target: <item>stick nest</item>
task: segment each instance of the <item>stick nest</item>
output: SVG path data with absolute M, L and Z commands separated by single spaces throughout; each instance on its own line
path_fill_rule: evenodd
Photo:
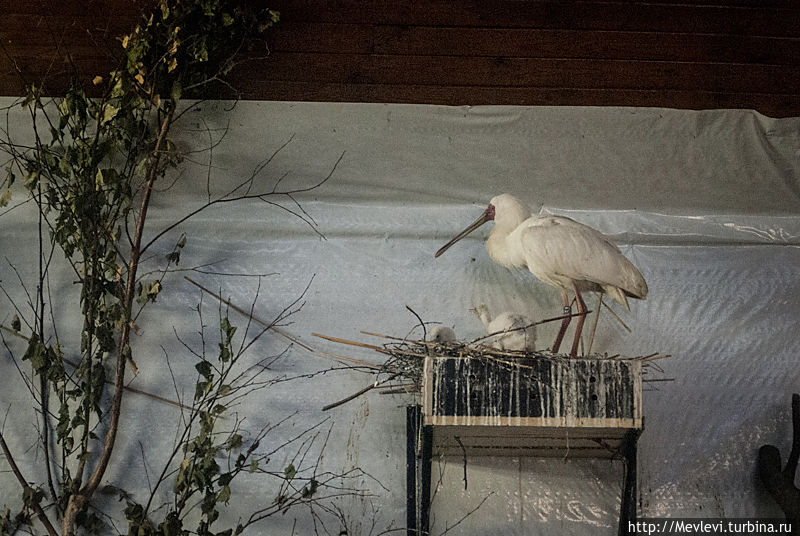
M 327 406 L 323 409 L 330 409 L 355 398 L 375 388 L 380 388 L 382 394 L 399 393 L 421 393 L 422 387 L 424 362 L 427 357 L 444 357 L 489 360 L 513 366 L 525 366 L 524 362 L 534 359 L 543 358 L 568 361 L 609 359 L 642 361 L 644 365 L 654 365 L 657 371 L 661 369 L 651 362 L 670 356 L 665 354 L 655 353 L 646 356 L 624 357 L 619 355 L 595 354 L 573 358 L 563 354 L 554 354 L 548 351 L 536 351 L 530 352 L 501 350 L 480 343 L 481 338 L 475 341 L 434 342 L 406 339 L 362 331 L 362 334 L 389 340 L 380 346 L 356 341 L 316 334 L 315 336 L 337 343 L 371 349 L 389 357 L 380 365 L 333 354 L 326 355 L 353 363 L 353 368 L 365 369 L 375 375 L 375 383 L 346 399 Z

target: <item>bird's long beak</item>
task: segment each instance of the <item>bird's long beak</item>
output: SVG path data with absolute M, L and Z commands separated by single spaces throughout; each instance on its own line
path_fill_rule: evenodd
M 460 240 L 485 223 L 494 219 L 494 207 L 490 204 L 481 216 L 442 247 L 435 253 L 435 258 L 437 258 L 441 255 L 454 244 Z

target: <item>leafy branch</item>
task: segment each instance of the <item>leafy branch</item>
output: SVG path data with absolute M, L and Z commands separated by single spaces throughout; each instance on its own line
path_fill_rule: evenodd
M 160 191 L 157 185 L 179 180 L 184 156 L 171 138 L 185 109 L 181 100 L 224 78 L 241 60 L 243 51 L 279 19 L 275 11 L 249 9 L 248 3 L 231 0 L 158 0 L 130 33 L 119 38 L 117 69 L 91 80 L 98 98 L 88 98 L 89 89 L 77 83 L 63 96 L 46 100 L 42 86 L 31 85 L 19 104 L 29 115 L 33 142 L 19 143 L 12 139 L 8 119 L 0 141 L 0 150 L 8 155 L 0 206 L 9 205 L 17 179 L 38 212 L 38 257 L 35 292 L 29 292 L 18 273 L 29 307 L 19 307 L 0 285 L 16 312 L 11 331 L 26 338 L 26 349 L 18 361 L 4 337 L 3 344 L 23 378 L 41 416 L 39 443 L 45 454 L 45 484 L 37 488 L 24 479 L 1 433 L 0 447 L 20 483 L 24 510 L 12 520 L 9 510 L 0 511 L 0 534 L 39 521 L 48 533 L 72 536 L 82 529 L 95 534 L 103 530 L 106 513 L 94 510 L 93 499 L 108 474 L 122 421 L 127 363 L 136 373 L 132 335 L 144 308 L 157 301 L 171 267 L 178 265 L 187 237 L 180 237 L 155 280 L 142 273 L 146 253 L 169 232 L 211 206 L 256 199 L 295 216 L 322 237 L 314 221 L 295 196 L 326 184 L 343 158 L 343 154 L 323 180 L 306 188 L 281 188 L 283 176 L 267 189 L 259 186 L 264 170 L 291 139 L 231 190 L 193 210 L 146 240 L 149 207 Z M 246 473 L 279 478 L 280 500 L 224 533 L 232 534 L 292 505 L 314 503 L 322 489 L 332 489 L 330 496 L 357 491 L 337 484 L 344 476 L 321 471 L 318 460 L 308 468 L 305 464 L 322 435 L 314 426 L 282 447 L 297 447 L 293 469 L 267 467 L 270 454 L 258 449 L 272 427 L 261 429 L 246 446 L 240 417 L 231 410 L 254 391 L 268 387 L 274 381 L 264 377 L 268 362 L 242 368 L 241 358 L 270 327 L 250 333 L 250 321 L 241 335 L 220 309 L 218 352 L 214 359 L 207 357 L 205 340 L 199 350 L 185 343 L 184 348 L 197 358 L 195 394 L 191 403 L 178 402 L 185 426 L 143 505 L 124 492 L 129 529 L 140 534 L 189 534 L 183 527 L 189 514 L 199 508 L 201 521 L 191 533 L 210 535 L 222 505 L 230 502 L 232 481 Z M 73 350 L 61 346 L 48 281 L 57 248 L 80 286 L 80 345 Z M 151 521 L 155 493 L 171 480 L 176 501 L 162 522 Z M 273 327 L 301 308 L 300 298 L 280 312 Z M 215 144 L 211 142 L 206 190 L 210 192 L 211 161 Z M 75 356 L 75 370 L 65 368 L 69 356 Z M 22 371 L 21 362 L 29 362 L 33 376 Z

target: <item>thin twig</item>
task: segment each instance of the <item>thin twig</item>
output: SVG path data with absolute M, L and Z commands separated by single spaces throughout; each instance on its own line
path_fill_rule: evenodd
M 385 348 L 356 341 L 329 336 L 316 333 L 312 332 L 312 336 L 318 337 L 329 341 L 363 348 L 371 349 L 377 351 L 381 353 L 389 353 Z
M 171 405 L 185 409 L 191 409 L 191 408 L 180 403 L 127 385 L 122 388 L 128 391 L 148 397 Z M 0 329 L 9 333 L 29 343 L 29 338 L 22 334 L 9 328 L 4 325 L 0 324 Z M 65 357 L 62 360 L 76 369 L 79 367 L 79 364 Z M 105 384 L 114 385 L 112 380 L 106 379 Z
M 383 384 L 387 383 L 392 380 L 399 375 L 395 374 L 385 380 L 381 382 L 376 381 L 376 382 L 343 399 L 337 402 L 327 405 L 322 408 L 322 411 L 326 411 L 334 408 L 344 404 L 358 397 Z
M 593 343 L 598 325 L 599 321 L 600 312 L 602 308 L 603 302 L 603 293 L 598 293 L 599 298 L 598 299 L 597 314 L 596 314 L 591 333 L 590 341 L 588 347 L 587 354 L 591 354 L 591 350 L 593 346 Z
M 0 446 L 7 461 L 18 481 L 24 490 L 30 487 L 27 481 L 22 474 L 15 461 L 4 439 L 2 432 L 0 432 Z M 35 512 L 50 536 L 58 536 L 58 533 L 39 504 L 33 503 L 32 507 Z
M 274 323 L 268 323 L 262 320 L 234 304 L 230 301 L 193 280 L 187 276 L 183 276 L 187 281 L 196 286 L 204 292 L 210 295 L 240 314 L 267 328 L 290 341 L 291 342 L 312 353 L 320 355 L 350 362 L 371 368 L 380 369 L 379 365 L 356 359 L 334 354 L 318 351 L 303 343 L 294 337 L 274 326 Z
M 467 457 L 466 450 L 459 436 L 454 436 L 454 438 L 457 442 L 462 450 L 463 460 L 463 473 L 464 489 L 466 490 L 468 489 L 467 470 Z
M 609 305 L 604 302 L 601 302 L 604 307 L 611 312 L 611 313 L 622 326 L 625 329 L 630 333 L 632 331 L 625 323 Z
M 422 319 L 410 306 L 406 305 L 406 309 L 412 313 L 417 319 L 423 331 L 423 340 L 427 340 L 427 331 L 425 325 L 425 321 L 424 323 Z
M 584 316 L 590 314 L 592 310 L 586 310 L 588 311 L 558 316 L 534 322 L 521 327 L 497 331 L 478 338 L 471 341 L 471 344 L 481 341 L 494 336 L 516 331 L 520 331 L 542 324 L 579 316 Z
M 442 536 L 453 529 L 461 523 L 467 518 L 476 512 L 485 502 L 489 497 L 496 492 L 490 492 L 477 506 L 468 512 L 457 521 L 456 523 L 449 527 L 439 535 Z

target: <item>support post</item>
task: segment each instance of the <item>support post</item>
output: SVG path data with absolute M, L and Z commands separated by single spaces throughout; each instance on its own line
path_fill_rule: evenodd
M 625 435 L 622 451 L 624 457 L 625 471 L 624 486 L 621 503 L 618 532 L 619 536 L 627 536 L 633 533 L 629 530 L 631 525 L 636 523 L 637 515 L 636 501 L 637 491 L 637 443 L 642 430 L 636 429 L 630 429 Z
M 431 484 L 431 470 L 433 430 L 433 426 L 424 426 L 421 405 L 407 406 L 407 536 L 414 536 L 429 535 Z
M 407 413 L 407 421 L 406 425 L 407 437 L 407 476 L 406 480 L 407 496 L 407 536 L 416 536 L 418 523 L 417 514 L 417 442 L 421 413 L 421 407 L 418 405 L 410 405 L 406 407 Z
M 419 462 L 420 466 L 420 487 L 421 491 L 420 504 L 420 516 L 419 535 L 428 535 L 430 532 L 430 517 L 431 495 L 431 472 L 433 437 L 433 426 L 429 425 L 423 425 L 421 437 L 421 454 Z

